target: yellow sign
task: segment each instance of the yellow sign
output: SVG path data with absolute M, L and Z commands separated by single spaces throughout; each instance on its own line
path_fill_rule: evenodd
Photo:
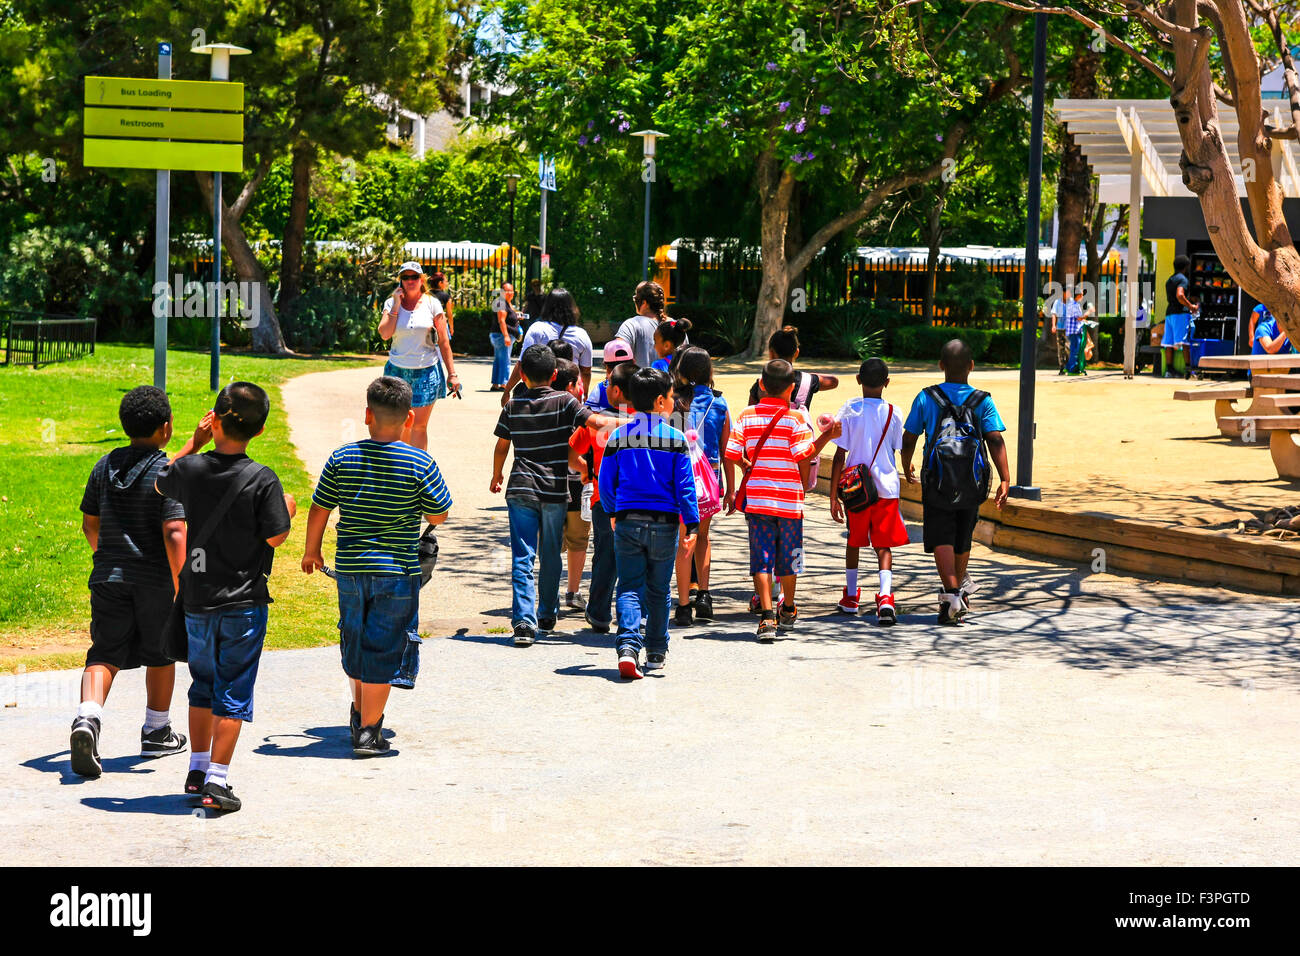
M 95 108 L 87 107 L 84 111 L 84 135 L 88 137 L 124 137 L 239 142 L 243 141 L 243 116 L 239 113 L 226 113 Z
M 163 141 L 131 139 L 104 139 L 87 137 L 84 141 L 84 165 L 88 167 L 112 167 L 119 168 L 189 170 L 240 173 L 243 168 L 243 147 L 239 144 Z
M 85 106 L 98 106 L 167 107 L 175 109 L 191 109 L 243 111 L 243 83 L 221 81 L 197 81 L 85 76 Z

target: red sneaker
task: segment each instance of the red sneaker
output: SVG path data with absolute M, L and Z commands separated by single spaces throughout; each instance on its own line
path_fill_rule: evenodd
M 842 592 L 842 597 L 837 606 L 839 610 L 846 613 L 855 615 L 859 613 L 860 609 L 860 589 L 854 592 L 851 596 L 845 587 Z
M 896 623 L 896 610 L 893 594 L 882 595 L 875 594 L 876 613 L 878 625 L 889 626 Z

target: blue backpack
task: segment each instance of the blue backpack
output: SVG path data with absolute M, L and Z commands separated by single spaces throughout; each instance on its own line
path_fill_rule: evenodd
M 978 407 L 989 397 L 987 392 L 975 390 L 959 405 L 954 405 L 941 387 L 936 384 L 923 390 L 940 410 L 939 422 L 931 441 L 921 475 L 924 504 L 946 510 L 957 510 L 977 507 L 987 498 L 990 485 L 990 471 Z

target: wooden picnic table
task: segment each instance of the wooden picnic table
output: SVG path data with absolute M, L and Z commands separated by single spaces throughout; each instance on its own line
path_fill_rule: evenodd
M 1231 386 L 1206 387 L 1175 392 L 1175 398 L 1186 400 L 1214 400 L 1216 422 L 1222 435 L 1229 437 L 1240 436 L 1246 419 L 1267 419 L 1277 416 L 1282 407 L 1290 407 L 1289 399 L 1282 398 L 1300 377 L 1287 374 L 1272 374 L 1300 370 L 1300 354 L 1234 355 L 1206 356 L 1199 361 L 1199 369 L 1249 371 L 1256 373 L 1250 383 L 1235 387 L 1245 391 L 1234 395 Z M 1244 410 L 1237 410 L 1231 402 L 1239 399 L 1250 399 L 1250 405 Z M 1271 422 L 1258 422 L 1256 427 L 1266 428 Z
M 1198 369 L 1221 370 L 1244 370 L 1253 371 L 1300 370 L 1300 352 L 1291 354 L 1229 355 L 1203 356 L 1198 363 Z

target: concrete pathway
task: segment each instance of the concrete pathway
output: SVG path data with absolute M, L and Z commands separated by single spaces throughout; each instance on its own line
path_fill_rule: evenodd
M 756 645 L 746 600 L 743 523 L 738 515 L 721 522 L 715 544 L 717 624 L 674 632 L 667 670 L 631 685 L 618 681 L 610 640 L 582 629 L 580 615 L 562 618 L 559 633 L 527 650 L 508 645 L 508 552 L 503 501 L 487 492 L 497 396 L 487 392 L 488 365 L 463 360 L 466 400 L 438 405 L 431 446 L 456 499 L 435 581 L 426 590 L 421 623 L 427 634 L 419 686 L 389 706 L 394 756 L 353 761 L 347 741 L 345 684 L 335 648 L 268 653 L 259 676 L 256 721 L 245 729 L 230 777 L 246 808 L 226 818 L 207 818 L 179 794 L 187 758 L 132 758 L 144 696 L 139 674 L 126 674 L 112 692 L 102 744 L 108 771 L 98 781 L 81 781 L 68 768 L 67 729 L 77 701 L 76 671 L 0 676 L 0 788 L 9 798 L 0 823 L 0 863 L 512 863 L 1295 864 L 1298 860 L 1294 742 L 1300 733 L 1295 602 L 1105 574 L 1077 566 L 975 549 L 973 571 L 983 584 L 973 625 L 941 630 L 934 625 L 934 574 L 918 543 L 897 552 L 895 579 L 904 614 L 892 630 L 832 613 L 842 582 L 842 533 L 815 499 L 806 524 L 811 571 L 802 581 L 800 626 L 773 646 Z M 284 389 L 295 442 L 313 472 L 340 441 L 360 436 L 363 390 L 378 368 L 305 375 Z

